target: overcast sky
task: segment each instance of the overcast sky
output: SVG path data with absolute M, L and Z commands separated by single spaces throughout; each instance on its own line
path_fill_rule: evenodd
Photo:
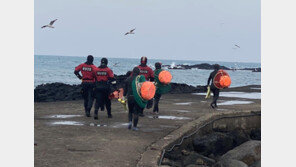
M 44 55 L 84 56 L 91 54 L 97 57 L 116 57 L 137 58 L 144 56 L 153 59 L 199 60 L 208 61 L 260 62 L 261 58 L 260 53 L 260 24 L 261 20 L 260 11 L 260 0 L 35 0 L 35 31 L 35 55 Z M 39 28 L 52 20 L 58 18 L 54 25 L 54 29 L 47 28 L 43 29 Z M 123 34 L 133 28 L 136 28 L 135 34 L 126 36 Z M 239 48 L 233 45 L 239 45 Z

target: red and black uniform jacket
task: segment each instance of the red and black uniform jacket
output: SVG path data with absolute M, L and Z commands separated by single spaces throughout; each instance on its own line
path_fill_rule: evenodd
M 96 88 L 109 89 L 111 84 L 112 85 L 114 86 L 116 84 L 116 80 L 115 80 L 113 72 L 109 67 L 105 66 L 104 66 L 100 65 L 102 66 L 97 67 L 94 69 L 94 73 L 93 73 L 95 77 L 96 83 Z
M 154 81 L 154 73 L 152 69 L 146 65 L 145 66 L 141 65 L 138 65 L 140 66 L 136 66 L 139 68 L 140 72 L 139 76 L 140 75 L 141 75 L 145 76 L 145 78 L 148 82 L 148 80 L 153 81 Z
M 81 64 L 80 65 L 76 67 L 74 72 L 76 76 L 80 79 L 82 79 L 82 82 L 95 82 L 95 78 L 93 74 L 94 71 L 93 71 L 96 67 L 94 66 L 96 65 L 83 63 Z M 81 71 L 82 76 L 78 73 Z

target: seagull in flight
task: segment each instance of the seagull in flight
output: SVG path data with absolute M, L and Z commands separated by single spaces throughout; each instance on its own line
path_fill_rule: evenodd
M 131 30 L 128 32 L 124 34 L 126 35 L 130 34 L 134 34 L 134 32 L 133 31 L 137 28 L 135 28 Z
M 241 47 L 235 44 L 236 47 L 240 48 Z
M 54 20 L 53 20 L 47 25 L 42 26 L 41 28 L 45 28 L 47 27 L 51 28 L 55 28 L 52 26 L 57 19 L 56 19 Z

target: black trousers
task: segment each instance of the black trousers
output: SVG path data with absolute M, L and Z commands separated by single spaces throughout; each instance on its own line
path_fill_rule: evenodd
M 217 101 L 219 97 L 219 95 L 220 89 L 214 88 L 211 87 L 211 91 L 213 92 L 213 100 L 211 104 L 211 105 L 215 104 L 213 105 L 217 106 Z
M 108 115 L 111 115 L 111 100 L 109 99 L 110 89 L 107 88 L 105 89 L 96 88 L 95 93 L 95 97 L 96 101 L 95 106 L 95 114 L 99 114 L 98 113 L 99 108 L 104 108 L 104 104 L 106 107 L 106 108 Z
M 158 107 L 161 96 L 161 94 L 157 94 L 157 92 L 154 97 L 154 105 L 153 112 L 159 112 L 159 107 Z
M 143 112 L 142 108 L 139 107 L 134 98 L 134 96 L 128 96 L 128 106 L 129 110 L 128 117 L 129 122 L 132 122 L 133 120 L 133 126 L 136 127 L 137 127 L 138 122 L 139 118 L 139 114 L 142 110 Z
M 92 107 L 94 98 L 93 95 L 93 93 L 94 83 L 88 82 L 83 82 L 82 85 L 82 96 L 84 100 L 84 104 L 85 112 L 90 111 Z

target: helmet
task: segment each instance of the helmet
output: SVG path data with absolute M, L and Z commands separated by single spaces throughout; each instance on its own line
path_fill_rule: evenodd
M 101 64 L 104 65 L 108 65 L 108 59 L 106 58 L 102 58 L 101 60 Z
M 146 66 L 147 62 L 147 57 L 141 57 L 141 64 L 145 64 Z

